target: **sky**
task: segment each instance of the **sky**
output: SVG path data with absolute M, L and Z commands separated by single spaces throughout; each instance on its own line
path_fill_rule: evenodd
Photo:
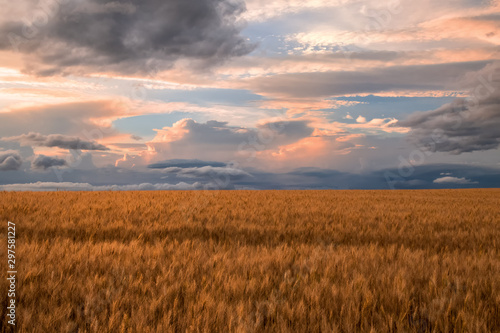
M 376 0 L 131 0 L 117 1 L 95 0 L 1 0 L 0 27 L 0 190 L 149 190 L 290 189 L 399 189 L 500 187 L 500 0 L 446 0 L 440 1 Z

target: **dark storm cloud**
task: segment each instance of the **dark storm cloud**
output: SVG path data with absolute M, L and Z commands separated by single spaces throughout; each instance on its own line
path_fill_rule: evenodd
M 399 176 L 399 169 L 393 168 L 373 171 L 359 174 L 328 169 L 312 168 L 301 168 L 285 173 L 275 173 L 256 170 L 245 170 L 252 174 L 253 178 L 246 178 L 235 182 L 236 188 L 268 189 L 395 189 L 422 189 L 445 188 L 495 188 L 500 186 L 500 169 L 458 164 L 432 164 L 428 165 L 415 166 L 411 177 L 405 177 Z M 459 181 L 451 182 L 434 181 L 443 178 L 443 173 L 448 174 Z M 396 176 L 388 179 L 388 173 Z M 462 178 L 468 181 L 460 181 Z
M 67 164 L 66 160 L 58 158 L 54 158 L 49 156 L 41 155 L 37 155 L 35 159 L 33 160 L 32 164 L 32 168 L 38 170 L 45 170 L 51 167 L 59 166 L 63 166 L 67 165 Z
M 399 173 L 399 169 L 386 169 L 376 173 L 385 180 L 389 188 L 404 189 L 417 189 L 440 188 L 496 188 L 500 187 L 500 169 L 496 168 L 476 166 L 468 164 L 433 164 L 429 165 L 414 166 L 414 171 L 410 177 L 396 176 L 387 178 L 387 174 L 396 175 Z
M 18 152 L 16 151 L 9 150 L 7 151 L 0 151 L 0 171 L 18 170 L 21 167 L 22 163 L 22 159 Z
M 155 71 L 169 65 L 174 61 L 181 58 L 200 59 L 205 65 L 215 63 L 234 56 L 240 56 L 251 52 L 255 47 L 239 34 L 243 27 L 238 17 L 246 9 L 242 0 L 132 0 L 122 1 L 84 0 L 79 2 L 65 1 L 45 21 L 28 27 L 36 32 L 28 42 L 19 45 L 18 50 L 34 55 L 41 62 L 52 67 L 38 73 L 48 75 L 58 72 L 64 71 L 63 67 L 82 66 L 91 66 L 97 69 L 109 69 L 127 73 Z M 14 16 L 12 20 L 0 27 L 0 48 L 7 49 L 12 47 L 12 33 L 23 36 L 23 31 L 27 31 L 26 24 Z
M 28 145 L 46 147 L 56 147 L 65 149 L 86 150 L 109 150 L 108 148 L 94 141 L 84 141 L 77 137 L 70 136 L 57 134 L 43 135 L 39 133 L 30 132 L 30 133 L 17 136 L 2 138 L 2 140 L 11 141 L 17 141 L 24 145 Z
M 462 63 L 456 63 L 432 65 L 408 66 L 398 66 L 360 71 L 317 72 L 284 74 L 246 80 L 246 83 L 250 89 L 268 95 L 275 95 L 283 97 L 323 97 L 365 93 L 377 93 L 389 91 L 399 91 L 410 90 L 414 91 L 445 90 L 452 88 L 457 80 L 470 71 L 475 71 L 484 67 L 487 62 L 466 62 Z
M 411 114 L 408 118 L 397 123 L 397 125 L 411 128 L 410 137 L 416 144 L 428 147 L 432 151 L 448 152 L 454 154 L 460 154 L 466 152 L 495 149 L 499 147 L 500 141 L 500 67 L 490 67 L 476 74 L 478 83 L 472 92 L 470 99 L 458 99 L 435 110 Z

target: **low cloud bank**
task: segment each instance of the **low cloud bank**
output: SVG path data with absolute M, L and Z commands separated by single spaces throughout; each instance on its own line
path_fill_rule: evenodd
M 155 184 L 147 183 L 127 185 L 105 185 L 97 186 L 86 183 L 58 182 L 36 182 L 36 183 L 0 185 L 0 191 L 56 191 L 60 190 L 69 191 L 127 191 L 160 190 L 190 190 L 201 189 L 203 188 L 202 184 L 198 182 L 191 184 L 181 182 L 177 184 L 159 183 Z

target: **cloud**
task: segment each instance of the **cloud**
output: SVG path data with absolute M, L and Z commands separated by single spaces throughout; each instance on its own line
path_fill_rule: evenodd
M 88 140 L 94 139 L 98 139 L 109 136 L 116 135 L 117 131 L 109 125 L 110 120 L 117 118 L 126 114 L 127 110 L 119 101 L 103 100 L 96 101 L 87 101 L 75 103 L 48 104 L 0 111 L 0 133 L 4 136 L 15 136 L 30 132 L 35 132 L 47 135 L 54 133 L 76 136 L 82 136 Z
M 250 174 L 240 169 L 233 168 L 229 167 L 220 167 L 204 166 L 202 167 L 183 168 L 177 167 L 169 167 L 162 170 L 162 172 L 167 173 L 171 173 L 175 174 L 179 177 L 198 178 L 196 177 L 212 178 L 216 178 L 225 177 L 235 179 L 245 177 L 252 177 Z
M 331 169 L 304 167 L 284 173 L 266 172 L 258 170 L 250 170 L 254 178 L 246 178 L 234 183 L 236 187 L 249 187 L 255 189 L 386 189 L 390 188 L 407 189 L 430 189 L 470 187 L 495 188 L 500 187 L 500 168 L 487 168 L 469 165 L 449 164 L 431 164 L 431 165 L 414 166 L 414 173 L 408 177 L 399 176 L 398 169 L 391 168 L 360 173 L 346 172 Z M 448 182 L 433 181 L 442 178 L 440 174 L 443 169 L 452 171 L 459 177 L 450 177 L 460 181 Z M 387 177 L 388 172 L 391 176 Z
M 0 151 L 0 171 L 18 170 L 21 167 L 22 163 L 22 159 L 18 152 L 16 151 L 8 150 L 6 151 Z
M 77 190 L 100 190 L 104 191 L 115 190 L 170 190 L 239 189 L 243 188 L 262 189 L 382 189 L 395 188 L 409 189 L 440 188 L 468 188 L 472 187 L 491 188 L 500 188 L 500 168 L 488 168 L 467 164 L 432 164 L 428 165 L 415 166 L 414 171 L 409 177 L 400 176 L 398 168 L 367 170 L 358 173 L 351 170 L 343 171 L 325 168 L 306 168 L 292 169 L 288 172 L 282 171 L 265 171 L 261 169 L 245 168 L 245 172 L 250 173 L 253 177 L 238 177 L 228 182 L 228 177 L 222 176 L 211 179 L 190 180 L 179 179 L 173 174 L 162 174 L 154 170 L 131 170 L 112 167 L 89 170 L 74 170 L 70 168 L 59 169 L 68 171 L 64 175 L 64 182 L 57 182 L 55 172 L 32 172 L 28 170 L 9 173 L 0 173 L 0 190 L 30 190 L 34 191 Z M 475 183 L 438 183 L 433 181 L 443 177 L 443 171 L 450 172 L 457 178 L 463 178 Z M 391 177 L 386 177 L 388 171 Z
M 17 184 L 0 185 L 0 191 L 55 191 L 59 190 L 70 191 L 126 191 L 149 190 L 188 190 L 203 189 L 203 185 L 197 182 L 192 184 L 181 182 L 177 184 L 159 183 L 154 184 L 150 183 L 146 183 L 129 185 L 103 185 L 97 186 L 86 183 L 58 182 L 41 182 L 39 181 L 35 183 Z
M 67 165 L 67 164 L 66 160 L 43 155 L 37 155 L 31 164 L 33 169 L 38 170 L 45 170 L 51 167 L 63 166 Z
M 27 54 L 32 65 L 36 61 L 46 66 L 37 70 L 38 74 L 52 74 L 56 72 L 65 72 L 79 66 L 95 68 L 97 70 L 110 70 L 126 73 L 142 72 L 146 73 L 167 67 L 177 60 L 186 58 L 202 61 L 205 65 L 219 62 L 231 57 L 247 54 L 254 49 L 254 45 L 248 42 L 240 33 L 244 26 L 239 18 L 240 14 L 245 11 L 245 3 L 240 0 L 145 0 L 113 1 L 85 0 L 58 5 L 43 24 L 36 22 L 29 24 L 21 21 L 15 13 L 22 4 L 9 6 L 3 14 L 12 19 L 0 25 L 0 49 L 10 49 L 13 34 L 20 38 L 29 30 L 31 38 L 23 39 L 26 43 L 17 44 L 19 50 Z
M 24 145 L 30 145 L 42 147 L 57 147 L 65 149 L 82 150 L 109 150 L 108 148 L 94 141 L 85 141 L 77 137 L 70 136 L 58 134 L 43 135 L 39 133 L 30 132 L 30 133 L 12 137 L 8 137 L 1 139 L 8 141 L 18 141 Z
M 334 96 L 341 96 L 351 94 L 376 93 L 400 91 L 441 91 L 453 86 L 458 78 L 463 76 L 470 71 L 476 71 L 484 67 L 487 62 L 463 62 L 461 63 L 449 63 L 433 65 L 398 66 L 380 68 L 362 69 L 355 71 L 337 71 L 281 74 L 270 76 L 253 78 L 241 81 L 244 86 L 266 96 L 282 98 L 314 98 Z
M 205 166 L 218 167 L 225 167 L 227 163 L 208 161 L 204 161 L 196 159 L 172 159 L 148 165 L 148 168 L 158 169 L 173 168 L 177 167 L 178 168 L 200 168 Z
M 122 158 L 116 160 L 115 163 L 115 167 L 126 168 L 124 167 L 133 168 L 139 166 L 140 166 L 144 165 L 143 156 L 139 155 L 134 155 L 124 154 Z
M 413 49 L 419 50 L 424 45 L 429 47 L 429 42 L 441 41 L 451 43 L 458 49 L 468 43 L 473 48 L 477 45 L 483 46 L 488 44 L 497 45 L 499 41 L 496 32 L 500 26 L 497 13 L 489 15 L 451 18 L 447 15 L 434 20 L 428 20 L 416 26 L 408 22 L 399 28 L 387 29 L 376 29 L 372 26 L 361 31 L 352 30 L 352 26 L 345 30 L 340 30 L 336 27 L 326 26 L 310 31 L 296 33 L 286 36 L 288 40 L 297 43 L 299 52 L 312 53 L 320 51 L 333 50 L 340 45 L 348 45 L 343 49 L 348 50 L 352 48 L 375 49 L 382 44 L 387 49 L 399 44 L 412 42 Z M 371 25 L 378 26 L 374 21 Z
M 310 121 L 304 120 L 288 120 L 284 121 L 282 120 L 280 121 L 267 121 L 262 123 L 256 126 L 260 132 L 258 135 L 262 136 L 269 136 L 273 137 L 277 144 L 281 145 L 284 144 L 288 144 L 310 136 L 313 133 L 314 129 L 309 126 Z M 268 141 L 264 139 L 263 141 Z
M 307 10 L 319 9 L 324 10 L 330 10 L 335 7 L 348 3 L 352 0 L 311 0 L 307 1 L 295 0 L 275 0 L 271 1 L 259 0 L 247 0 L 248 11 L 244 15 L 248 20 L 257 21 L 264 21 L 276 17 Z
M 216 167 L 224 167 L 225 163 L 217 165 L 205 161 L 218 161 L 227 162 L 236 160 L 240 167 L 246 168 L 250 166 L 266 169 L 288 169 L 304 166 L 317 166 L 326 167 L 332 165 L 346 164 L 350 154 L 355 150 L 368 150 L 375 144 L 373 139 L 363 141 L 364 134 L 352 134 L 339 127 L 339 123 L 327 123 L 317 118 L 305 119 L 277 120 L 273 118 L 258 124 L 253 128 L 230 126 L 225 122 L 211 121 L 200 123 L 192 119 L 185 119 L 175 122 L 172 126 L 157 130 L 158 134 L 153 141 L 147 143 L 153 161 L 172 156 L 189 159 L 187 162 L 174 160 L 149 166 L 155 168 L 178 167 L 183 168 L 210 165 Z M 397 128 L 387 126 L 396 120 L 376 118 L 364 124 L 352 124 L 357 131 L 364 130 L 390 132 L 396 132 Z M 192 166 L 189 158 L 196 158 L 205 160 L 203 162 L 195 161 Z M 358 163 L 356 158 L 353 163 Z
M 396 125 L 411 128 L 410 137 L 416 144 L 424 146 L 433 151 L 449 152 L 456 155 L 467 152 L 495 149 L 499 147 L 500 143 L 500 66 L 488 66 L 482 71 L 475 73 L 475 80 L 469 79 L 468 84 L 472 84 L 472 80 L 476 82 L 469 99 L 458 99 L 435 110 L 414 113 Z
M 367 119 L 366 121 L 366 118 L 360 115 L 360 116 L 357 117 L 356 122 L 359 123 L 366 123 Z
M 463 177 L 461 178 L 449 176 L 445 176 L 447 177 L 441 177 L 434 180 L 433 183 L 440 184 L 476 184 L 479 182 L 474 182 L 470 180 Z
M 176 122 L 172 126 L 157 130 L 157 135 L 152 141 L 147 143 L 148 147 L 159 156 L 176 156 L 184 158 L 198 157 L 207 160 L 233 160 L 236 154 L 245 150 L 260 151 L 277 148 L 279 146 L 293 143 L 312 134 L 314 128 L 308 127 L 309 121 L 303 120 L 279 121 L 269 121 L 258 124 L 256 128 L 250 128 L 231 126 L 226 122 L 211 120 L 204 123 L 200 123 L 192 119 L 187 118 Z

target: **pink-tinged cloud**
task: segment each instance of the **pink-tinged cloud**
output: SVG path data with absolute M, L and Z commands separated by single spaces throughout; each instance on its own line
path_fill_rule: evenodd
M 157 135 L 152 141 L 147 143 L 156 160 L 168 159 L 173 157 L 180 158 L 199 158 L 205 160 L 230 161 L 235 159 L 248 160 L 258 152 L 273 150 L 283 145 L 289 145 L 312 135 L 314 129 L 309 126 L 309 121 L 305 120 L 273 120 L 264 121 L 251 128 L 229 126 L 227 122 L 210 121 L 203 123 L 199 123 L 191 119 L 184 119 L 175 123 L 170 127 L 166 127 L 157 131 Z
M 348 155 L 354 150 L 365 147 L 359 143 L 364 137 L 364 135 L 349 135 L 345 136 L 338 134 L 339 135 L 318 136 L 305 138 L 294 143 L 257 153 L 257 159 L 259 163 L 259 168 L 268 169 L 272 169 L 291 170 L 295 168 L 305 167 L 336 168 L 340 167 L 339 160 L 345 160 Z
M 125 154 L 120 158 L 115 161 L 115 167 L 124 168 L 130 168 L 143 167 L 150 163 L 150 158 L 148 152 L 146 151 L 137 155 Z
M 59 133 L 64 135 L 81 136 L 87 140 L 94 139 L 99 139 L 111 135 L 115 135 L 116 131 L 107 125 L 102 127 L 97 123 L 103 123 L 124 114 L 126 111 L 120 108 L 120 105 L 112 101 L 93 101 L 89 102 L 52 104 L 16 109 L 0 113 L 0 131 L 3 136 L 14 136 L 24 134 L 28 132 L 35 132 L 47 135 L 55 133 Z

